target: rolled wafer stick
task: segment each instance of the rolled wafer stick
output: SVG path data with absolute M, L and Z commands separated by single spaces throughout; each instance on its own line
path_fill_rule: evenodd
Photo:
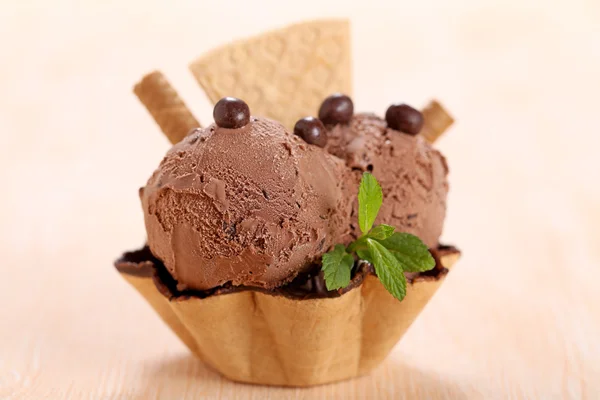
M 424 119 L 424 125 L 420 134 L 425 137 L 428 142 L 433 143 L 453 124 L 454 120 L 447 112 L 438 101 L 432 99 L 422 111 Z
M 162 73 L 158 71 L 154 71 L 143 78 L 134 88 L 134 92 L 152 116 L 155 121 L 172 144 L 178 143 L 194 128 L 200 127 L 199 123 L 170 84 Z

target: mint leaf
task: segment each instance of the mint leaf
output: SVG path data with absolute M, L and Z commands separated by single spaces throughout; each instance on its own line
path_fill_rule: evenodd
M 338 243 L 333 250 L 327 253 L 322 256 L 322 270 L 324 274 L 325 283 L 328 290 L 334 290 L 348 286 L 350 282 L 352 268 L 354 264 L 354 259 L 351 255 L 347 253 L 344 246 Z
M 333 250 L 323 255 L 322 264 L 327 290 L 333 290 L 345 287 L 350 283 L 352 269 L 354 265 L 354 253 L 362 260 L 369 262 L 373 265 L 379 279 L 387 290 L 397 299 L 402 300 L 406 294 L 406 280 L 404 272 L 421 272 L 429 270 L 435 266 L 435 262 L 426 245 L 416 236 L 406 233 L 395 233 L 393 226 L 382 224 L 372 228 L 382 203 L 383 195 L 378 182 L 370 173 L 365 172 L 361 180 L 358 195 L 359 208 L 358 213 L 359 224 L 362 234 L 346 248 L 339 243 Z
M 372 239 L 367 239 L 367 245 L 378 277 L 384 286 L 393 296 L 399 300 L 402 300 L 406 294 L 406 281 L 402 267 L 396 257 L 380 243 Z
M 390 237 L 394 232 L 395 228 L 389 225 L 384 224 L 380 224 L 370 230 L 367 236 L 377 240 L 384 240 Z
M 359 226 L 363 234 L 367 233 L 371 228 L 375 220 L 383 199 L 382 191 L 376 179 L 370 173 L 365 172 L 362 177 L 359 188 L 358 197 L 358 202 L 359 208 L 358 212 Z
M 400 263 L 404 271 L 409 272 L 421 272 L 429 270 L 435 267 L 435 261 L 427 247 L 418 237 L 411 234 L 397 232 L 388 238 L 380 242 L 385 248 L 389 250 Z
M 356 250 L 356 253 L 361 260 L 367 261 L 370 263 L 372 263 L 370 254 L 368 250 L 364 249 L 358 249 L 360 250 Z

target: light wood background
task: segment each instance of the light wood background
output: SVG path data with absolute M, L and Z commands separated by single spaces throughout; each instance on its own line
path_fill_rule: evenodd
M 600 399 L 600 99 L 600 3 L 596 0 L 425 1 L 397 2 L 302 1 L 301 9 L 285 2 L 226 2 L 20 1 L 0 0 L 0 361 L 0 399 L 166 399 L 189 398 L 242 399 L 390 398 L 463 399 L 517 398 L 562 399 Z M 305 18 L 348 15 L 353 20 L 356 108 L 382 113 L 392 101 L 406 101 L 419 106 L 435 95 L 456 115 L 459 123 L 438 142 L 451 165 L 451 192 L 444 241 L 460 246 L 465 255 L 435 298 L 386 362 L 368 378 L 305 390 L 257 387 L 229 383 L 194 359 L 134 290 L 110 266 L 115 256 L 144 242 L 143 221 L 136 194 L 169 146 L 130 91 L 132 84 L 148 70 L 162 68 L 205 123 L 210 122 L 211 108 L 186 69 L 187 62 L 207 49 L 232 39 Z

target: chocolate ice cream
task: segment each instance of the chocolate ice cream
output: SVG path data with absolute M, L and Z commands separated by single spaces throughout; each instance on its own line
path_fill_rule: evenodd
M 338 93 L 327 98 L 316 113 L 323 92 L 351 89 L 349 27 L 347 21 L 325 20 L 302 23 L 217 49 L 191 63 L 190 69 L 213 103 L 214 124 L 203 127 L 160 71 L 146 75 L 133 89 L 173 145 L 140 193 L 147 234 L 147 246 L 139 251 L 127 253 L 114 264 L 122 277 L 143 296 L 192 353 L 227 378 L 244 383 L 302 387 L 325 384 L 364 375 L 381 363 L 432 297 L 460 254 L 456 249 L 438 245 L 445 212 L 447 166 L 443 157 L 429 145 L 454 121 L 436 101 L 420 112 L 404 104 L 392 105 L 383 119 L 371 114 L 355 114 L 351 97 Z M 369 235 L 357 241 L 359 221 Z M 401 232 L 415 233 L 429 246 L 429 250 L 419 239 Z M 245 97 L 248 103 L 236 98 L 222 97 L 229 94 Z M 357 194 L 361 184 L 359 216 Z M 385 222 L 394 227 L 371 226 Z
M 233 284 L 269 288 L 280 286 L 311 267 L 348 228 L 351 204 L 341 190 L 348 173 L 342 161 L 287 131 L 281 124 L 264 118 L 249 117 L 247 110 L 231 99 L 215 107 L 216 124 L 195 130 L 171 149 L 140 193 L 144 211 L 149 246 L 153 254 L 163 262 L 181 289 L 207 290 L 229 282 Z
M 356 222 L 357 208 L 356 197 L 363 171 L 371 171 L 383 187 L 384 200 L 376 222 L 395 226 L 397 230 L 414 234 L 431 248 L 437 247 L 445 215 L 447 189 L 447 168 L 444 157 L 417 134 L 422 125 L 422 114 L 407 106 L 391 106 L 386 116 L 388 121 L 371 114 L 354 114 L 351 98 L 336 94 L 324 102 L 319 114 L 327 123 L 327 127 L 318 119 L 309 117 L 299 120 L 292 135 L 279 123 L 264 118 L 250 117 L 249 107 L 239 99 L 225 98 L 217 103 L 214 110 L 215 125 L 195 130 L 170 150 L 146 185 L 140 192 L 144 210 L 149 246 L 154 255 L 162 261 L 181 289 L 207 290 L 226 284 L 272 288 L 281 286 L 312 267 L 331 246 L 337 243 L 347 244 L 361 235 Z
M 441 234 L 446 211 L 446 199 L 448 188 L 447 176 L 448 168 L 444 157 L 420 136 L 415 134 L 423 124 L 409 124 L 408 133 L 392 129 L 387 125 L 394 125 L 395 121 L 389 122 L 373 114 L 355 114 L 348 123 L 329 124 L 327 151 L 344 160 L 353 173 L 354 184 L 347 185 L 353 189 L 350 199 L 355 199 L 360 179 L 364 171 L 370 171 L 380 183 L 384 194 L 383 204 L 375 224 L 383 223 L 395 226 L 397 231 L 410 233 L 417 236 L 431 248 L 436 248 Z M 353 236 L 359 236 L 360 232 L 357 225 L 353 222 Z M 357 203 L 353 207 L 353 215 L 357 214 Z

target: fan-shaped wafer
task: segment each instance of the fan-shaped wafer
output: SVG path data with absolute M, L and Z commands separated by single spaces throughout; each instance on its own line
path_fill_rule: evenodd
M 190 65 L 190 69 L 197 80 L 213 103 L 226 96 L 234 96 L 244 100 L 248 103 L 253 114 L 265 116 L 281 122 L 288 128 L 292 127 L 299 118 L 315 115 L 322 100 L 331 93 L 340 92 L 351 95 L 351 75 L 349 22 L 345 20 L 320 20 L 298 24 L 230 44 L 216 49 L 200 57 Z

